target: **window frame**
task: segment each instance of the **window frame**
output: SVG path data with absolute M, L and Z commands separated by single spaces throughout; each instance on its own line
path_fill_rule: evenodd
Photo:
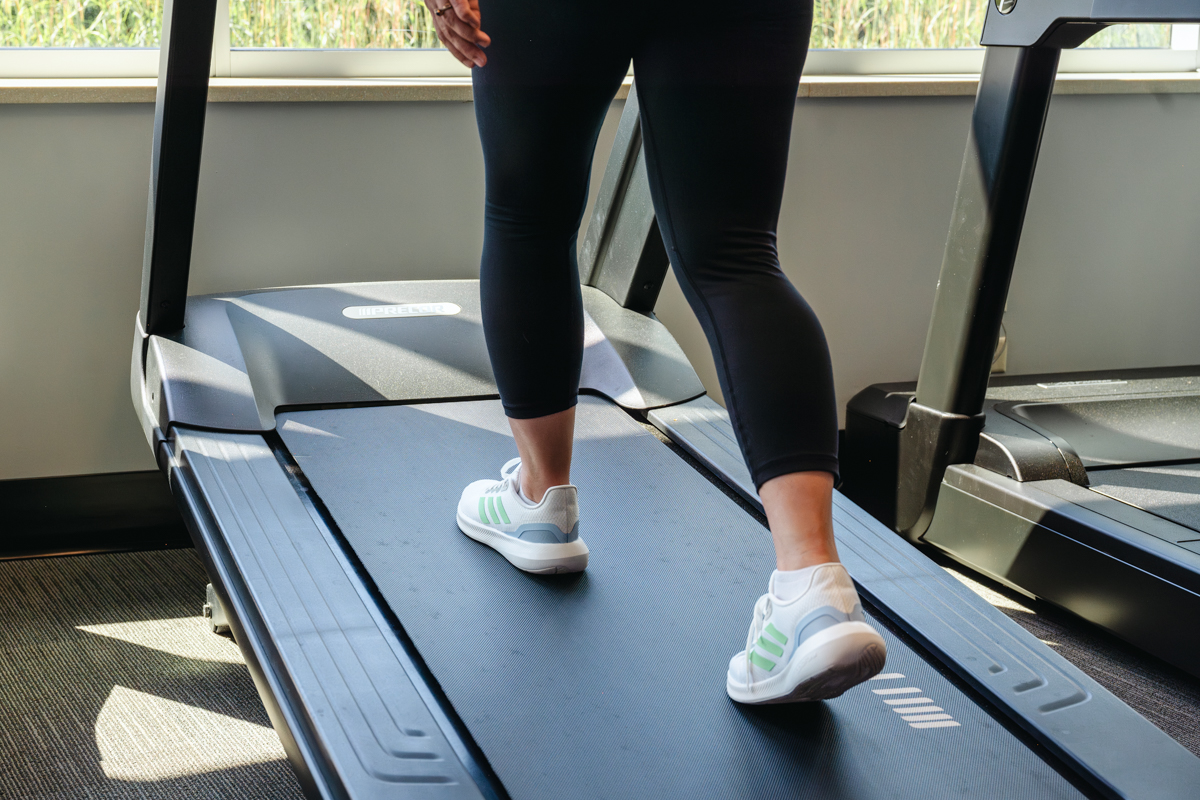
M 254 78 L 315 78 L 338 79 L 371 78 L 466 78 L 471 72 L 443 49 L 367 49 L 231 48 L 229 0 L 217 0 L 212 73 L 213 77 Z M 158 76 L 158 48 L 0 48 L 0 79 L 87 79 L 150 78 Z M 811 75 L 922 75 L 977 74 L 982 70 L 983 48 L 913 49 L 810 50 L 804 73 Z M 1079 49 L 1063 51 L 1059 71 L 1066 73 L 1200 72 L 1200 25 L 1184 36 L 1175 36 L 1172 49 Z

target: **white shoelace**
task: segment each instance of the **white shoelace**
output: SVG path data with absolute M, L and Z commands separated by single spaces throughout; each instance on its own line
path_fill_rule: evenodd
M 502 480 L 507 480 L 512 478 L 516 475 L 521 463 L 521 459 L 519 456 L 509 460 L 501 469 L 500 474 Z
M 508 489 L 510 485 L 514 486 L 518 495 L 520 496 L 519 471 L 521 465 L 521 461 L 520 457 L 516 457 L 505 463 L 500 472 L 501 478 L 501 482 L 487 491 L 496 494 L 502 493 Z

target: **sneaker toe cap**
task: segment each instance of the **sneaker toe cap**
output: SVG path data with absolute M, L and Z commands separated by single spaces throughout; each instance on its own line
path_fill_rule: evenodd
M 747 682 L 746 661 L 746 654 L 744 650 L 733 656 L 730 661 L 728 669 L 728 679 L 736 683 L 744 684 Z

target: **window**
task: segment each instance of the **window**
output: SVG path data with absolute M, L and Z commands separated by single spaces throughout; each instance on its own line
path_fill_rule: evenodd
M 218 35 L 217 75 L 276 77 L 368 77 L 467 76 L 470 72 L 439 46 L 430 12 L 422 0 L 221 0 L 217 16 L 226 15 L 225 61 L 221 54 L 221 39 Z
M 230 46 L 237 48 L 310 48 L 333 49 L 385 48 L 440 48 L 430 11 L 422 0 L 373 0 L 369 2 L 345 0 L 229 0 Z
M 218 0 L 213 73 L 219 76 L 294 77 L 380 77 L 465 76 L 470 73 L 437 44 L 430 13 L 422 0 Z M 979 71 L 983 54 L 977 43 L 989 0 L 817 0 L 808 72 L 815 74 L 968 73 Z M 127 77 L 156 75 L 163 0 L 0 0 L 0 77 Z M 1185 71 L 1199 68 L 1196 25 L 1132 25 L 1112 27 L 1093 38 L 1081 49 L 1063 52 L 1062 69 L 1066 71 Z
M 807 69 L 808 73 L 859 74 L 921 72 L 928 73 L 977 73 L 983 64 L 979 39 L 989 0 L 818 0 L 814 14 L 812 48 Z M 1089 40 L 1081 49 L 1064 52 L 1060 68 L 1065 71 L 1181 71 L 1198 69 L 1195 25 L 1122 25 L 1111 27 Z
M 158 46 L 161 32 L 162 0 L 0 0 L 0 46 L 26 48 L 153 48 Z
M 0 0 L 0 77 L 13 78 L 57 77 L 118 77 L 155 75 L 157 70 L 157 48 L 161 32 L 162 0 Z
M 811 47 L 815 49 L 900 49 L 977 47 L 986 11 L 986 0 L 865 0 L 830 0 L 816 3 Z

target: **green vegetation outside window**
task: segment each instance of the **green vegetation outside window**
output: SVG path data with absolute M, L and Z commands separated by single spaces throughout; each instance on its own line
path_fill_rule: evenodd
M 229 43 L 233 48 L 353 49 L 438 48 L 429 11 L 421 0 L 229 0 Z M 907 49 L 976 48 L 988 0 L 817 0 L 812 41 L 813 49 Z M 163 0 L 0 0 L 0 47 L 157 47 Z M 1087 48 L 1171 48 L 1170 25 L 1113 26 L 1088 42 Z

